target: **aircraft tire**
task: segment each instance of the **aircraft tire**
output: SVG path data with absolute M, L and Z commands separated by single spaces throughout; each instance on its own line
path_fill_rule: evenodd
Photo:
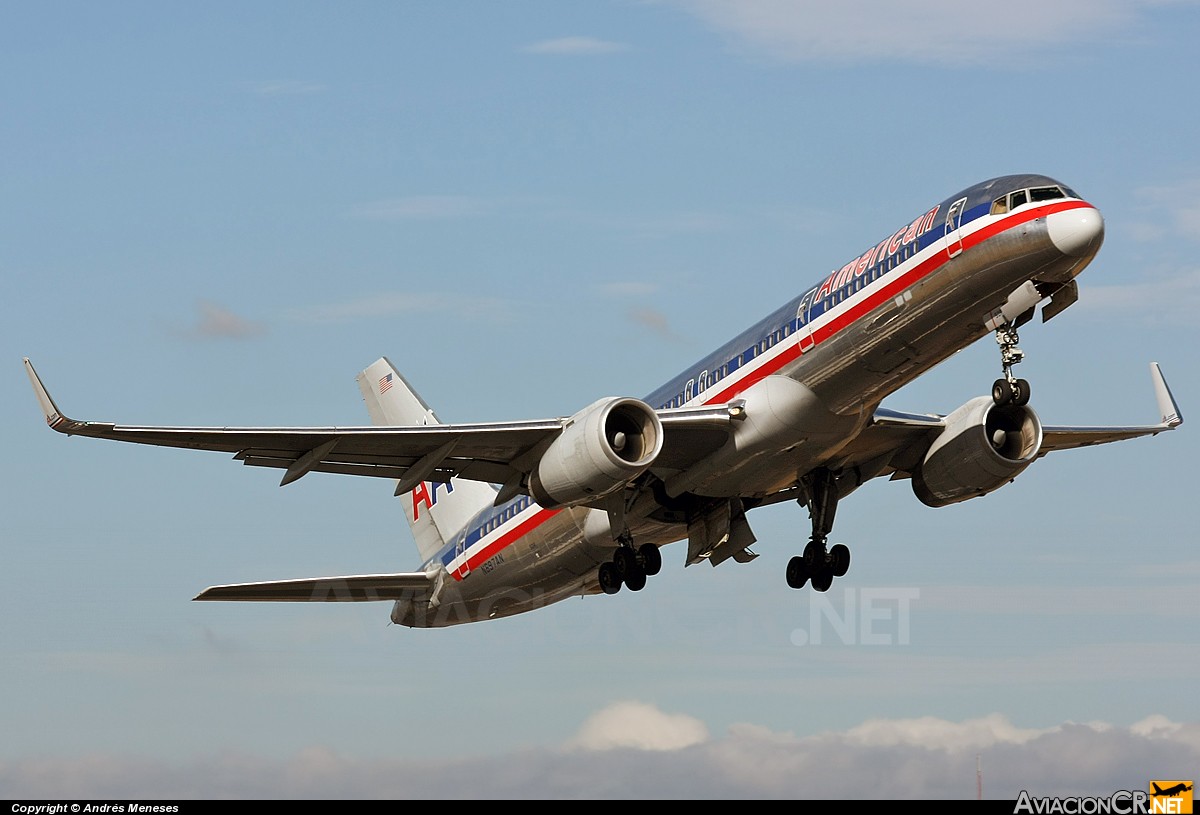
M 1005 379 L 997 379 L 993 385 L 992 396 L 994 403 L 999 406 L 1005 405 L 1013 401 L 1014 397 L 1014 390 L 1012 384 Z
M 624 581 L 626 586 L 632 591 L 639 591 L 644 588 L 647 582 L 647 573 L 641 568 L 635 566 L 632 571 L 628 572 L 624 575 Z
M 619 574 L 624 577 L 638 568 L 636 552 L 630 547 L 622 545 L 617 548 L 613 555 L 613 561 Z
M 806 584 L 809 578 L 806 564 L 803 557 L 799 556 L 795 556 L 789 560 L 786 571 L 786 579 L 789 586 L 794 589 L 800 589 Z
M 832 575 L 835 577 L 841 577 L 845 575 L 850 565 L 851 557 L 849 548 L 843 544 L 837 544 L 830 549 L 830 555 L 832 559 Z
M 662 566 L 662 557 L 659 548 L 653 544 L 645 544 L 638 549 L 638 559 L 646 575 L 651 576 L 657 575 L 660 571 Z
M 832 570 L 826 568 L 821 570 L 811 578 L 812 586 L 815 591 L 822 592 L 826 592 L 831 587 L 834 577 Z
M 605 594 L 612 595 L 620 591 L 622 584 L 622 579 L 615 563 L 610 561 L 601 564 L 599 568 L 598 577 L 600 586 Z
M 1013 404 L 1020 406 L 1028 404 L 1031 394 L 1031 387 L 1029 382 L 1024 379 L 1018 379 L 1016 383 L 1013 399 Z

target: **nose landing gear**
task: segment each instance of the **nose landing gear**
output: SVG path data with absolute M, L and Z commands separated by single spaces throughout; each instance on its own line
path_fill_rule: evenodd
M 1013 366 L 1022 361 L 1024 353 L 1017 345 L 1019 338 L 1016 325 L 1008 321 L 996 329 L 996 341 L 1000 348 L 1003 373 L 1003 377 L 995 381 L 992 391 L 993 401 L 999 406 L 1010 404 L 1021 406 L 1029 402 L 1031 391 L 1030 383 L 1026 380 L 1016 378 L 1012 370 Z

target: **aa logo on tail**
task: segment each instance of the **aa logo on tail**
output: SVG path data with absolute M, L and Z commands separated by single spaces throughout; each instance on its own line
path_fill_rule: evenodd
M 1154 814 L 1161 813 L 1165 815 L 1190 815 L 1193 811 L 1193 781 L 1159 780 L 1150 782 L 1150 813 Z

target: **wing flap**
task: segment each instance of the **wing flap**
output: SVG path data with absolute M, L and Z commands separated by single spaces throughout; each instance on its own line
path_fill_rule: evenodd
M 432 591 L 435 578 L 423 572 L 406 573 L 323 577 L 222 585 L 210 587 L 192 599 L 199 601 L 309 602 L 354 602 L 387 601 L 409 598 L 423 591 Z

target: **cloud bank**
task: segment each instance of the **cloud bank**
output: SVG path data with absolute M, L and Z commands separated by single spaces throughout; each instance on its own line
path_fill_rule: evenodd
M 998 714 L 958 722 L 931 717 L 868 721 L 848 730 L 800 737 L 758 725 L 738 724 L 716 738 L 702 720 L 635 701 L 619 701 L 595 712 L 562 747 L 524 750 L 504 755 L 435 760 L 349 758 L 315 745 L 284 760 L 269 760 L 232 751 L 179 764 L 111 755 L 33 757 L 0 762 L 0 795 L 10 798 L 333 799 L 629 799 L 970 799 L 976 796 L 976 760 L 982 761 L 985 797 L 1014 801 L 1023 789 L 1034 795 L 1108 795 L 1122 789 L 1145 789 L 1151 778 L 1192 778 L 1200 760 L 1200 723 L 1181 723 L 1157 714 L 1125 728 L 1103 723 L 1064 723 L 1044 728 L 1020 727 Z

